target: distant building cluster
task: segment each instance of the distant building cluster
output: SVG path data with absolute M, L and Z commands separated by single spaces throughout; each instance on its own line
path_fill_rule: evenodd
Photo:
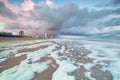
M 24 37 L 25 35 L 24 36 L 24 31 L 21 31 L 20 30 L 19 35 L 13 35 L 13 33 L 11 32 L 0 32 L 0 37 Z
M 11 36 L 14 35 L 10 32 L 0 32 L 0 36 Z
M 50 34 L 46 33 L 38 35 L 34 36 L 31 37 L 35 38 L 46 38 L 44 39 L 49 38 L 53 38 L 54 36 Z
M 54 36 L 54 35 L 46 33 L 34 36 L 25 36 L 25 35 L 24 31 L 19 31 L 18 35 L 13 35 L 13 33 L 9 32 L 0 32 L 0 37 L 26 37 L 39 38 L 53 38 Z

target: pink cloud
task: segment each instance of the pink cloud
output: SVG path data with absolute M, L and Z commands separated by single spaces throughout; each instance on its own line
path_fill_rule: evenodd
M 0 22 L 9 23 L 13 22 L 14 20 L 11 19 L 6 17 L 6 18 L 0 15 Z
M 0 22 L 2 22 L 7 25 L 5 25 L 6 27 L 2 30 L 6 31 L 13 32 L 16 34 L 21 30 L 24 30 L 25 32 L 25 34 L 30 35 L 28 34 L 33 35 L 37 35 L 46 33 L 53 34 L 53 33 L 57 34 L 59 32 L 50 30 L 48 30 L 52 27 L 56 25 L 54 21 L 50 20 L 49 21 L 49 16 L 47 16 L 45 15 L 50 13 L 47 11 L 45 6 L 42 6 L 45 8 L 41 9 L 34 9 L 34 6 L 38 4 L 36 4 L 32 1 L 34 0 L 24 0 L 24 2 L 23 2 L 21 7 L 18 7 L 12 4 L 9 4 L 7 0 L 0 0 L 0 2 L 4 3 L 6 8 L 10 9 L 11 11 L 12 12 L 16 14 L 21 14 L 16 16 L 18 17 L 14 18 L 16 19 L 11 19 L 8 17 L 7 17 L 0 15 Z M 42 5 L 47 5 L 52 8 L 49 9 L 51 9 L 55 6 L 53 2 L 51 0 L 47 0 L 46 3 L 43 4 L 42 2 Z M 29 11 L 32 10 L 33 13 L 36 13 L 37 16 L 35 16 L 31 15 Z M 18 25 L 17 24 L 15 29 L 13 26 L 15 25 L 12 23 L 18 23 Z M 38 17 L 42 18 L 44 19 L 37 19 Z M 24 28 L 29 27 L 31 28 L 26 29 Z M 9 25 L 11 24 L 12 26 Z M 41 14 L 43 15 L 40 15 Z M 17 28 L 18 27 L 18 30 Z
M 24 0 L 23 5 L 22 3 L 22 7 L 18 7 L 9 3 L 8 4 L 8 0 L 0 0 L 0 2 L 4 3 L 5 7 L 9 9 L 14 13 L 16 14 L 20 14 L 22 10 L 23 11 L 26 11 L 33 10 L 35 4 L 34 3 L 32 0 Z
M 25 0 L 23 4 L 22 5 L 22 10 L 25 11 L 33 10 L 35 5 L 35 3 L 31 0 Z
M 55 6 L 54 2 L 51 0 L 46 0 L 46 3 L 49 7 L 54 8 Z
M 10 9 L 13 13 L 18 14 L 19 14 L 20 10 L 20 8 L 11 4 L 9 4 L 7 0 L 0 0 L 0 2 L 3 2 L 6 8 Z

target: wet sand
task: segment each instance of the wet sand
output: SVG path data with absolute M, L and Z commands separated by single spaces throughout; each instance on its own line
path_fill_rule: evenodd
M 18 37 L 20 38 L 14 37 L 0 37 L 0 42 L 6 42 L 19 41 L 23 41 L 36 40 L 42 40 L 44 39 L 38 38 L 26 37 Z
M 55 72 L 59 65 L 57 64 L 55 60 L 51 57 L 48 56 L 50 55 L 46 55 L 46 56 L 42 58 L 38 61 L 36 62 L 42 62 L 40 63 L 47 61 L 47 60 L 51 60 L 52 61 L 51 65 L 50 63 L 48 69 L 40 73 L 35 73 L 35 75 L 33 79 L 31 80 L 51 80 L 52 78 L 53 73 Z M 13 55 L 12 55 L 8 57 L 8 59 L 1 63 L 0 62 L 0 66 L 2 66 L 0 69 L 0 73 L 6 70 L 16 66 L 20 64 L 20 62 L 26 59 L 26 55 L 20 56 L 21 57 L 16 57 Z M 42 46 L 42 47 L 31 49 L 29 49 L 21 50 L 18 54 L 25 52 L 34 52 L 34 51 L 39 49 L 43 49 L 48 46 Z M 30 61 L 29 64 L 32 64 Z
M 101 69 L 103 65 L 99 64 L 95 65 L 91 68 L 88 70 L 83 66 L 85 65 L 79 65 L 80 63 L 84 64 L 88 63 L 92 63 L 93 64 L 94 59 L 88 57 L 87 55 L 92 53 L 92 52 L 88 50 L 83 47 L 79 48 L 77 48 L 72 45 L 70 46 L 67 42 L 63 45 L 64 44 L 60 44 L 55 42 L 52 43 L 58 44 L 61 46 L 57 47 L 55 51 L 60 49 L 62 45 L 63 46 L 67 47 L 66 48 L 66 49 L 70 49 L 69 52 L 71 53 L 67 54 L 58 53 L 60 54 L 58 54 L 60 58 L 58 59 L 61 61 L 68 60 L 72 62 L 74 62 L 72 63 L 78 67 L 79 68 L 74 71 L 68 74 L 71 75 L 72 75 L 76 77 L 76 80 L 91 80 L 84 74 L 87 72 L 91 72 L 91 76 L 97 80 L 102 80 L 104 79 L 109 80 L 113 80 L 113 77 L 109 71 L 105 71 L 105 72 L 101 70 Z M 49 54 L 43 57 L 39 60 L 37 61 L 40 62 L 44 62 L 51 59 L 52 63 L 50 63 L 48 68 L 46 69 L 48 70 L 42 71 L 44 72 L 38 73 L 36 72 L 33 79 L 31 80 L 51 80 L 52 78 L 53 73 L 57 70 L 59 66 L 56 62 L 55 59 L 53 59 Z M 15 57 L 14 55 L 10 55 L 4 62 L 0 63 L 0 66 L 3 66 L 1 67 L 0 68 L 0 73 L 15 66 L 20 64 L 20 62 L 26 59 L 26 55 L 23 55 L 19 57 Z M 35 48 L 26 49 L 20 50 L 17 54 L 23 53 L 26 52 L 33 52 L 37 50 L 43 49 L 49 46 L 45 45 L 43 46 L 42 46 Z M 103 61 L 104 63 L 108 65 L 109 63 L 109 61 L 105 60 L 107 61 Z M 28 44 L 28 46 L 29 46 L 33 44 Z M 3 39 L 3 42 L 5 42 L 8 40 L 4 41 Z M 26 39 L 21 39 L 24 40 L 28 40 Z M 31 64 L 32 64 L 32 62 L 28 63 Z M 9 41 L 13 41 L 12 39 Z M 1 50 L 1 52 L 3 51 L 5 50 Z M 100 56 L 103 57 L 105 56 Z
M 51 60 L 52 61 L 51 65 L 50 63 L 48 69 L 43 72 L 39 73 L 35 73 L 35 75 L 33 79 L 31 80 L 44 80 L 42 79 L 47 80 L 51 80 L 53 72 L 54 73 L 55 72 L 59 65 L 57 64 L 55 60 L 51 57 L 48 56 L 50 55 L 46 55 L 46 56 L 42 58 L 37 62 L 42 62 L 40 63 L 47 61 L 47 60 Z M 0 66 L 3 66 L 1 67 L 0 68 L 0 73 L 1 73 L 6 70 L 10 69 L 20 64 L 21 62 L 22 61 L 26 59 L 26 55 L 21 55 L 23 56 L 16 57 L 13 55 L 9 55 L 7 59 L 3 62 L 0 63 Z M 5 42 L 9 42 L 18 41 L 16 42 L 23 41 L 28 41 L 32 40 L 30 41 L 37 40 L 41 40 L 39 39 L 23 38 L 19 39 L 21 38 L 13 38 L 15 39 L 11 38 L 3 38 L 1 39 L 0 37 L 1 40 L 0 41 Z M 27 52 L 33 52 L 38 50 L 43 49 L 48 47 L 48 45 L 43 45 L 45 46 L 41 46 L 36 48 L 23 49 L 17 52 L 19 53 L 16 54 L 19 54 Z M 32 44 L 20 45 L 17 46 L 29 46 L 37 44 L 38 44 L 42 43 L 40 42 Z M 1 49 L 0 52 L 4 51 L 5 50 Z M 29 64 L 32 64 L 30 61 Z M 16 46 L 11 46 L 14 47 Z M 7 40 L 8 39 L 10 40 Z

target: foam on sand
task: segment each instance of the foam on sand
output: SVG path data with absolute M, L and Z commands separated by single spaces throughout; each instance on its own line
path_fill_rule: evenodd
M 46 70 L 49 66 L 48 65 L 52 62 L 48 60 L 48 61 L 41 63 L 28 64 L 28 61 L 26 60 L 24 61 L 22 61 L 21 64 L 14 67 L 10 69 L 4 71 L 0 74 L 0 78 L 3 80 L 30 80 L 34 77 L 34 73 L 37 72 L 39 73 Z
M 12 54 L 16 57 L 20 57 L 24 55 L 26 56 L 26 59 L 21 61 L 21 63 L 9 69 L 5 70 L 1 73 L 0 74 L 0 78 L 3 80 L 30 80 L 34 78 L 35 76 L 35 72 L 40 73 L 46 70 L 52 62 L 51 60 L 47 60 L 43 62 L 40 62 L 39 60 L 47 55 L 48 55 L 54 59 L 59 66 L 58 66 L 57 70 L 53 73 L 52 78 L 51 80 L 76 80 L 76 75 L 73 76 L 72 73 L 73 72 L 79 68 L 79 69 L 83 68 L 86 70 L 82 73 L 86 76 L 84 77 L 91 80 L 96 80 L 95 77 L 96 76 L 92 76 L 95 68 L 104 73 L 106 72 L 104 71 L 109 71 L 112 76 L 113 76 L 113 80 L 119 80 L 120 78 L 120 43 L 112 42 L 97 41 L 81 40 L 69 40 L 63 39 L 65 40 L 57 39 L 53 39 L 55 40 L 43 41 L 44 42 L 37 44 L 35 44 L 33 43 L 40 42 L 42 41 L 31 42 L 32 45 L 26 46 L 19 46 L 18 45 L 19 44 L 13 44 L 17 46 L 14 46 L 10 48 L 8 45 L 8 47 L 4 47 L 5 51 L 0 52 L 0 62 L 6 61 L 5 60 Z M 46 45 L 49 47 L 47 47 L 42 49 L 42 48 L 33 52 L 28 52 L 18 53 L 19 50 L 34 48 L 35 48 Z M 67 44 L 69 46 L 73 47 L 69 49 L 65 46 L 63 46 Z M 82 60 L 89 60 L 92 59 L 91 61 L 82 62 Z M 89 53 L 85 52 L 87 51 L 92 51 Z M 75 50 L 78 50 L 78 52 L 75 53 Z M 27 44 L 25 43 L 20 43 L 19 45 L 21 44 Z M 82 50 L 83 48 L 83 52 L 79 52 Z M 63 56 L 59 56 L 60 53 Z M 65 59 L 61 60 L 63 59 L 61 58 L 67 58 Z M 4 67 L 5 66 L 0 66 L 0 67 Z M 52 42 L 55 41 L 56 43 Z M 76 61 L 79 60 L 81 61 Z M 95 66 L 98 65 L 100 66 Z M 2 45 L 4 46 L 4 44 Z M 68 56 L 69 54 L 69 58 Z M 108 76 L 104 76 L 106 77 Z M 105 79 L 107 78 L 103 78 Z M 1 47 L 2 49 L 2 46 Z M 79 66 L 76 66 L 77 65 Z
M 75 76 L 71 76 L 69 75 L 70 73 L 71 72 L 75 70 L 76 69 L 78 68 L 71 63 L 72 62 L 64 61 L 59 61 L 58 64 L 59 64 L 59 68 L 55 71 L 53 75 L 52 80 L 75 80 Z
M 94 78 L 90 75 L 93 73 L 91 69 L 92 68 L 94 69 L 95 66 L 97 69 L 97 66 L 95 65 L 99 65 L 102 67 L 98 67 L 98 69 L 99 69 L 104 72 L 107 71 L 108 71 L 112 74 L 113 80 L 119 80 L 120 78 L 120 42 L 108 41 L 109 42 L 105 41 L 98 40 L 100 41 L 95 40 L 97 41 L 87 40 L 70 40 L 65 39 L 61 40 L 56 40 L 61 44 L 63 44 L 71 46 L 71 45 L 77 48 L 79 48 L 83 47 L 87 50 L 92 52 L 85 56 L 92 59 L 93 59 L 93 63 L 89 62 L 91 63 L 84 63 L 86 64 L 81 63 L 77 63 L 77 65 L 82 66 L 87 70 L 89 71 L 87 72 L 85 72 L 86 77 L 90 79 L 90 80 L 94 80 Z M 71 51 L 75 51 L 73 50 L 71 49 Z M 74 60 L 73 62 L 75 62 Z
M 110 43 L 112 42 L 94 42 L 96 41 L 92 42 L 94 41 L 88 41 L 90 42 L 86 42 L 89 44 L 84 44 L 84 45 L 86 48 L 87 49 L 92 51 L 92 54 L 89 54 L 88 57 L 95 59 L 94 62 L 94 64 L 99 64 L 103 65 L 103 68 L 101 70 L 105 71 L 106 70 L 110 71 L 112 74 L 114 80 L 119 80 L 120 78 L 120 55 L 119 57 L 120 53 L 119 55 L 120 51 L 120 43 L 116 42 L 118 43 L 114 42 Z M 105 60 L 110 62 L 110 64 L 106 67 L 105 68 L 106 64 L 102 61 L 106 61 Z M 103 57 L 100 57 L 101 54 Z
M 15 54 L 16 57 L 21 56 L 26 54 L 27 58 L 20 63 L 20 64 L 15 66 L 12 68 L 8 69 L 4 71 L 0 74 L 0 78 L 3 80 L 30 80 L 34 77 L 34 73 L 37 72 L 39 73 L 47 69 L 49 66 L 48 66 L 51 62 L 50 60 L 46 61 L 41 63 L 42 62 L 36 62 L 39 60 L 47 54 L 49 53 L 48 51 L 52 52 L 55 48 L 54 44 L 53 46 L 48 47 L 44 49 L 41 49 L 37 51 L 33 52 L 22 53 L 20 54 Z M 43 44 L 45 45 L 48 43 Z M 31 64 L 29 63 L 32 62 Z M 51 44 L 50 42 L 49 44 Z
M 7 56 L 11 53 L 9 52 L 13 52 L 15 56 L 15 57 L 19 57 L 23 55 L 26 55 L 26 59 L 21 61 L 20 64 L 13 67 L 9 69 L 5 70 L 1 73 L 0 74 L 0 78 L 3 80 L 32 80 L 30 79 L 34 78 L 35 72 L 40 73 L 43 71 L 44 71 L 50 66 L 48 65 L 52 63 L 51 60 L 47 60 L 47 61 L 40 63 L 42 62 L 39 62 L 40 59 L 44 57 L 48 54 L 55 59 L 57 63 L 59 66 L 59 67 L 55 72 L 52 77 L 52 80 L 56 80 L 56 79 L 58 80 L 58 78 L 60 75 L 64 77 L 60 77 L 59 80 L 74 80 L 75 78 L 75 77 L 68 74 L 76 69 L 76 68 L 71 62 L 65 61 L 60 61 L 59 58 L 58 53 L 62 53 L 64 54 L 66 50 L 65 51 L 65 46 L 61 46 L 52 42 L 43 42 L 43 43 L 32 45 L 31 45 L 27 47 L 28 46 L 23 46 L 13 47 L 13 48 L 9 50 L 5 50 L 4 53 L 7 53 L 5 54 L 4 55 L 2 51 L 1 53 L 3 56 L 1 57 L 5 57 L 6 60 L 7 58 Z M 39 46 L 43 46 L 41 45 L 50 45 L 46 48 L 37 50 L 38 51 L 30 52 L 25 52 L 17 54 L 18 51 L 23 49 L 26 48 L 35 48 Z M 61 49 L 57 50 L 57 47 L 61 47 Z M 3 61 L 5 60 L 0 60 Z
M 54 44 L 51 42 L 45 42 L 37 44 L 33 44 L 35 42 L 31 43 L 34 45 L 32 45 L 26 46 L 28 45 L 24 46 L 17 46 L 8 48 L 5 50 L 1 52 L 0 53 L 0 62 L 2 62 L 6 60 L 10 55 L 15 55 L 15 54 L 20 55 L 22 54 L 17 54 L 18 52 L 19 51 L 25 49 L 36 48 L 41 46 L 48 45 L 48 46 Z M 24 53 L 23 52 L 23 54 L 24 54 Z

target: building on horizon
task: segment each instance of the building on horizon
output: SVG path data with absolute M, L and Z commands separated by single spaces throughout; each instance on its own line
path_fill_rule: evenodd
M 46 32 L 44 35 L 44 38 L 48 38 L 48 34 Z
M 24 36 L 24 31 L 20 31 L 19 34 L 19 36 Z

